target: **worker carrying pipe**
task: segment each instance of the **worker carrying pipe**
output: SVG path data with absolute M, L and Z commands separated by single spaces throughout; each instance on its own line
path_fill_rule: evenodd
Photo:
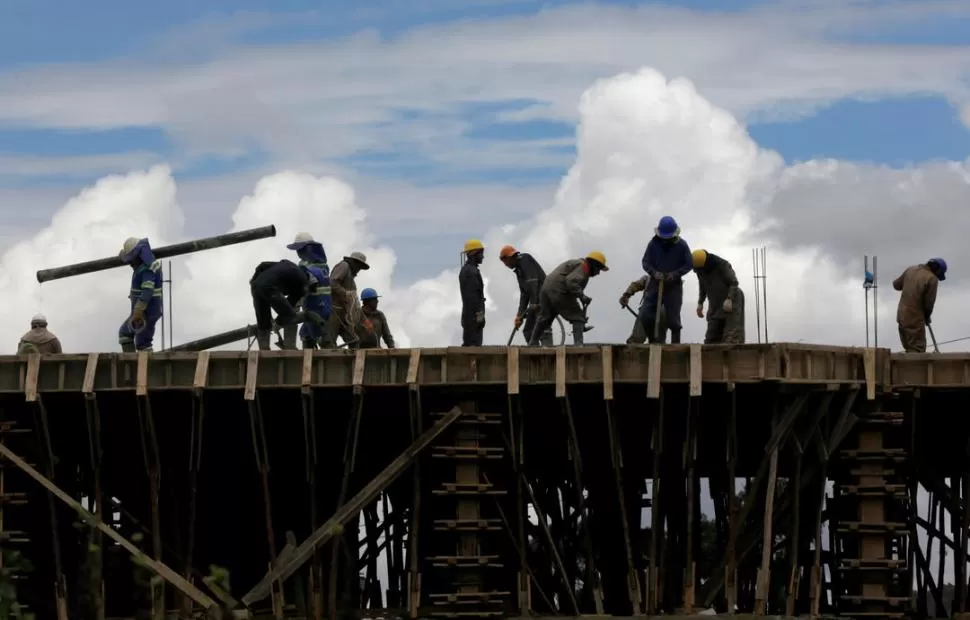
M 299 266 L 307 270 L 316 280 L 317 285 L 314 290 L 309 290 L 302 302 L 303 309 L 317 314 L 325 321 L 329 321 L 332 311 L 332 291 L 326 253 L 322 244 L 318 242 L 307 232 L 301 232 L 296 235 L 293 243 L 286 245 L 288 249 L 295 251 L 300 259 Z M 329 342 L 327 325 L 318 325 L 311 321 L 305 321 L 299 329 L 299 333 L 304 349 L 333 348 L 336 344 Z M 284 327 L 283 343 L 289 348 L 289 342 L 296 342 L 292 331 L 296 329 L 295 324 Z
M 650 279 L 641 306 L 639 316 L 651 342 L 662 342 L 661 334 L 656 333 L 658 307 L 662 305 L 665 311 L 666 322 L 671 334 L 671 344 L 680 343 L 682 326 L 681 319 L 681 311 L 683 300 L 683 277 L 693 269 L 693 262 L 690 248 L 680 235 L 681 230 L 673 217 L 663 216 L 655 229 L 655 234 L 646 247 L 642 260 L 642 268 Z
M 943 258 L 932 258 L 925 263 L 909 267 L 893 281 L 893 288 L 901 293 L 897 309 L 897 320 L 899 337 L 905 352 L 925 353 L 927 348 L 926 327 L 931 325 L 931 318 L 937 297 L 938 283 L 946 279 L 947 265 Z
M 147 237 L 140 239 L 132 237 L 125 241 L 119 255 L 123 263 L 132 267 L 132 277 L 128 296 L 130 300 L 130 314 L 119 329 L 119 342 L 123 352 L 152 351 L 156 323 L 163 316 L 163 278 L 161 260 L 156 260 Z
M 529 344 L 535 346 L 539 344 L 540 336 L 550 328 L 556 316 L 560 316 L 571 324 L 573 329 L 573 345 L 582 345 L 587 320 L 585 309 L 592 300 L 584 292 L 590 278 L 609 270 L 605 255 L 599 251 L 592 251 L 584 258 L 568 260 L 562 263 L 547 276 L 540 290 L 540 310 L 536 325 L 530 338 Z
M 256 268 L 250 282 L 251 290 L 256 318 L 256 340 L 260 350 L 270 350 L 270 336 L 274 326 L 272 315 L 272 310 L 277 313 L 276 326 L 284 328 L 307 320 L 323 326 L 323 318 L 311 311 L 298 312 L 295 307 L 306 294 L 315 290 L 318 283 L 310 271 L 287 260 L 276 262 L 269 261 L 260 263 Z M 295 331 L 290 331 L 293 335 L 292 342 L 283 342 L 283 348 L 295 348 Z
M 485 323 L 485 307 L 484 284 L 479 267 L 483 260 L 484 254 L 484 247 L 481 241 L 476 239 L 470 239 L 464 244 L 463 249 L 464 262 L 459 273 L 459 284 L 462 303 L 461 319 L 462 335 L 462 347 L 482 346 Z
M 540 307 L 539 293 L 547 275 L 535 258 L 529 253 L 520 252 L 510 245 L 506 245 L 500 251 L 499 257 L 503 264 L 514 272 L 517 280 L 520 292 L 519 304 L 514 320 L 514 329 L 522 328 L 525 340 L 529 342 L 537 321 Z M 553 332 L 549 329 L 540 334 L 539 341 L 542 346 L 553 346 Z
M 730 262 L 703 249 L 697 249 L 692 254 L 693 267 L 699 283 L 699 293 L 696 311 L 698 318 L 705 318 L 704 301 L 709 301 L 706 315 L 707 325 L 704 344 L 743 344 L 745 340 L 744 296 L 733 268 Z

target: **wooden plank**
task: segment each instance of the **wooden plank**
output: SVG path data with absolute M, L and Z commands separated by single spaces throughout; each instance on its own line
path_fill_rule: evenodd
M 86 364 L 84 378 L 82 386 L 82 393 L 86 395 L 90 395 L 94 393 L 94 385 L 96 377 L 97 367 L 99 357 L 99 353 L 89 353 Z
M 700 344 L 690 344 L 690 351 L 689 374 L 689 395 L 692 397 L 699 397 L 702 393 L 703 372 L 702 367 L 702 349 Z
M 77 513 L 86 524 L 96 528 L 124 548 L 141 564 L 163 579 L 169 582 L 181 592 L 206 609 L 216 609 L 217 603 L 167 566 L 147 556 L 110 526 L 106 525 L 99 517 L 89 512 L 56 485 L 25 462 L 5 445 L 0 444 L 0 453 L 16 466 Z
M 509 347 L 508 351 L 507 366 L 507 393 L 510 395 L 518 395 L 520 392 L 520 384 L 519 347 Z
M 303 359 L 301 373 L 301 387 L 308 388 L 312 385 L 312 381 L 313 359 L 314 349 L 304 349 L 303 354 Z
M 421 349 L 411 349 L 409 359 L 409 363 L 406 378 L 406 383 L 413 388 L 418 383 L 421 355 Z
M 658 399 L 660 396 L 661 378 L 662 362 L 662 352 L 663 350 L 661 345 L 651 344 L 649 348 L 647 399 Z
M 557 398 L 564 398 L 566 394 L 565 378 L 566 372 L 566 351 L 565 346 L 556 347 L 555 368 L 555 394 Z
M 136 396 L 147 396 L 148 388 L 148 361 L 149 353 L 146 351 L 139 351 L 137 355 L 136 386 Z
M 27 402 L 36 402 L 38 398 L 38 384 L 41 355 L 36 353 L 27 355 L 27 367 L 24 382 L 24 389 L 25 397 Z
M 339 509 L 333 516 L 306 539 L 285 563 L 279 563 L 260 583 L 270 584 L 287 579 L 312 557 L 315 551 L 352 520 L 357 517 L 361 510 L 399 477 L 434 440 L 462 415 L 462 411 L 456 407 L 443 417 L 433 426 L 419 437 L 400 455 L 358 493 Z M 269 587 L 250 590 L 241 600 L 247 607 L 269 596 Z
M 353 369 L 352 386 L 356 389 L 362 388 L 366 361 L 366 349 L 358 349 L 356 352 Z
M 202 390 L 206 388 L 208 384 L 209 356 L 209 351 L 199 351 L 197 359 L 193 382 L 193 388 L 196 390 Z
M 614 394 L 613 352 L 611 345 L 605 345 L 602 348 L 603 395 L 604 400 L 613 400 Z
M 255 400 L 256 388 L 258 375 L 259 351 L 248 351 L 247 363 L 246 380 L 244 391 L 244 400 L 249 401 Z
M 873 348 L 866 348 L 863 352 L 863 358 L 864 372 L 866 387 L 867 400 L 875 400 L 876 396 L 876 350 Z

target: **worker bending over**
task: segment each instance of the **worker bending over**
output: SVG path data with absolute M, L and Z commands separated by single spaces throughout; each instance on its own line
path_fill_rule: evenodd
M 483 260 L 484 252 L 484 245 L 478 239 L 470 239 L 464 244 L 463 253 L 465 260 L 459 274 L 459 283 L 462 303 L 461 326 L 463 331 L 462 340 L 462 346 L 481 346 L 483 342 L 483 333 L 485 325 L 485 306 L 484 285 L 479 267 Z
M 41 314 L 37 314 L 31 319 L 30 330 L 23 335 L 18 344 L 18 355 L 33 354 L 58 354 L 63 352 L 61 344 L 58 338 L 51 332 L 47 328 L 48 323 L 46 317 Z
M 250 281 L 251 290 L 256 318 L 256 340 L 260 350 L 270 350 L 270 334 L 274 327 L 272 315 L 272 310 L 277 313 L 276 326 L 284 328 L 308 320 L 323 325 L 323 318 L 311 311 L 298 312 L 295 307 L 306 294 L 315 292 L 318 282 L 308 269 L 297 265 L 287 260 L 262 262 L 258 265 Z M 294 341 L 290 343 L 283 341 L 283 348 L 295 348 L 295 331 Z
M 645 275 L 629 284 L 627 288 L 621 296 L 620 301 L 621 308 L 627 308 L 631 297 L 637 293 L 644 291 L 647 285 L 648 277 Z M 645 329 L 639 318 L 639 313 L 634 322 L 630 335 L 626 341 L 627 344 L 643 344 L 647 339 L 647 334 Z M 662 327 L 662 334 L 664 337 L 661 341 L 665 340 L 666 327 Z M 641 300 L 641 307 L 643 300 Z
M 537 320 L 540 306 L 539 293 L 546 277 L 545 272 L 531 254 L 519 252 L 512 245 L 505 245 L 500 252 L 500 259 L 506 267 L 514 271 L 516 276 L 520 292 L 519 306 L 514 321 L 514 329 L 522 327 L 525 340 L 529 342 Z M 552 331 L 549 329 L 540 334 L 539 341 L 543 346 L 552 346 L 553 342 Z
M 362 308 L 361 320 L 356 327 L 356 334 L 359 348 L 380 348 L 380 342 L 382 338 L 388 349 L 395 348 L 394 339 L 389 329 L 386 317 L 382 311 L 378 310 L 378 303 L 379 297 L 375 289 L 365 288 L 361 293 L 360 299 Z
M 330 283 L 332 294 L 332 311 L 327 326 L 327 342 L 330 347 L 335 347 L 339 336 L 349 348 L 356 348 L 356 338 L 354 328 L 359 319 L 360 309 L 358 303 L 356 283 L 355 279 L 361 270 L 369 270 L 365 254 L 358 252 L 353 252 L 335 265 L 330 274 Z
M 123 352 L 144 351 L 151 351 L 156 324 L 163 314 L 162 290 L 163 280 L 161 261 L 155 260 L 148 239 L 128 238 L 119 254 L 124 263 L 130 265 L 133 270 L 129 294 L 131 304 L 129 317 L 119 329 L 119 341 Z
M 932 258 L 927 263 L 909 267 L 893 281 L 893 288 L 901 293 L 897 310 L 897 318 L 899 337 L 905 352 L 925 353 L 927 345 L 925 327 L 931 324 L 931 316 L 934 309 L 937 295 L 938 283 L 946 279 L 947 263 L 941 258 Z
M 707 325 L 704 344 L 743 344 L 745 340 L 744 296 L 732 266 L 728 261 L 703 249 L 692 252 L 693 267 L 699 283 L 699 294 L 696 312 L 699 318 L 704 318 L 704 301 L 708 300 Z
M 288 249 L 296 251 L 300 261 L 299 265 L 305 269 L 316 279 L 317 285 L 314 291 L 308 291 L 302 303 L 303 310 L 314 312 L 327 322 L 332 314 L 332 294 L 329 269 L 326 254 L 322 244 L 314 240 L 310 233 L 302 232 L 297 234 L 293 243 L 288 245 Z M 306 321 L 300 326 L 299 333 L 304 349 L 325 348 L 332 348 L 336 345 L 329 342 L 326 325 L 320 325 L 310 321 Z M 295 336 L 290 336 L 296 325 L 289 325 L 284 328 L 283 342 L 289 349 L 291 340 L 295 343 Z
M 683 299 L 683 278 L 693 267 L 691 252 L 689 246 L 680 236 L 680 229 L 673 217 L 663 216 L 655 230 L 655 235 L 648 244 L 642 259 L 642 268 L 650 278 L 640 310 L 640 319 L 651 342 L 662 342 L 661 334 L 655 333 L 658 305 L 662 303 L 667 326 L 670 330 L 672 344 L 680 343 L 682 325 L 680 316 Z
M 582 345 L 586 322 L 585 308 L 592 301 L 584 292 L 590 278 L 596 276 L 601 272 L 608 271 L 605 255 L 598 251 L 592 251 L 584 258 L 564 261 L 547 276 L 540 290 L 540 313 L 536 325 L 530 338 L 530 345 L 534 346 L 539 344 L 540 335 L 550 328 L 557 315 L 569 322 L 573 329 L 573 344 Z

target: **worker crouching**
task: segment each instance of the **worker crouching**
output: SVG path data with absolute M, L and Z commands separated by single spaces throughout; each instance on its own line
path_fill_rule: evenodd
M 671 334 L 671 343 L 675 344 L 681 342 L 681 311 L 683 300 L 683 277 L 693 269 L 691 252 L 689 246 L 680 236 L 680 229 L 673 217 L 663 216 L 655 230 L 655 235 L 648 244 L 642 259 L 642 267 L 649 279 L 639 315 L 645 330 L 651 342 L 662 342 L 664 339 L 658 326 L 658 313 L 661 305 L 666 324 Z
M 608 270 L 605 254 L 598 251 L 592 251 L 584 258 L 568 260 L 556 267 L 545 280 L 540 291 L 540 311 L 536 326 L 530 338 L 530 345 L 537 346 L 541 335 L 550 328 L 556 316 L 560 316 L 572 325 L 574 345 L 583 345 L 587 317 L 585 311 L 591 300 L 584 292 L 590 278 Z
M 525 339 L 528 344 L 536 324 L 540 307 L 539 293 L 546 277 L 545 272 L 534 257 L 530 254 L 517 251 L 513 246 L 507 245 L 500 250 L 500 259 L 504 265 L 515 272 L 520 292 L 519 305 L 514 320 L 514 329 L 522 328 Z M 539 343 L 544 346 L 553 346 L 552 329 L 548 329 L 539 336 Z
M 378 309 L 379 297 L 375 289 L 365 288 L 361 293 L 361 319 L 355 329 L 359 348 L 380 348 L 381 339 L 388 348 L 395 348 L 394 339 L 389 329 L 387 319 L 383 312 Z
M 274 327 L 272 311 L 277 312 L 276 325 L 284 329 L 288 326 L 294 326 L 307 319 L 319 325 L 323 325 L 323 318 L 312 311 L 298 312 L 295 307 L 304 296 L 315 291 L 318 283 L 310 271 L 287 260 L 263 262 L 258 265 L 250 281 L 251 290 L 256 318 L 256 340 L 260 350 L 270 350 L 270 335 Z M 295 348 L 295 331 L 293 343 L 282 342 L 282 348 Z
M 946 279 L 947 263 L 941 258 L 932 258 L 927 263 L 909 267 L 893 281 L 893 288 L 901 293 L 897 310 L 897 321 L 900 340 L 905 352 L 925 353 L 927 348 L 926 327 L 931 324 L 931 318 L 935 305 L 939 282 Z
M 46 317 L 38 313 L 31 319 L 30 330 L 23 335 L 18 344 L 18 355 L 33 354 L 57 354 L 62 353 L 62 347 L 58 338 L 47 328 L 48 324 Z
M 129 294 L 131 304 L 129 317 L 119 329 L 119 342 L 123 352 L 152 351 L 152 347 L 156 324 L 163 314 L 162 288 L 163 280 L 161 261 L 155 260 L 148 239 L 128 238 L 119 254 L 124 263 L 130 265 L 133 270 Z
M 299 265 L 306 270 L 316 281 L 316 285 L 311 291 L 309 286 L 302 303 L 303 309 L 319 315 L 324 322 L 328 321 L 332 313 L 332 292 L 326 254 L 322 244 L 314 240 L 309 233 L 302 232 L 297 234 L 293 243 L 288 245 L 288 249 L 296 251 L 300 261 Z M 335 346 L 330 340 L 326 324 L 321 325 L 311 321 L 305 321 L 300 328 L 299 333 L 304 349 L 331 348 Z M 284 328 L 284 344 L 288 346 L 295 326 L 291 325 Z
M 463 246 L 464 263 L 459 273 L 459 284 L 462 303 L 461 319 L 462 335 L 462 347 L 481 346 L 483 342 L 483 335 L 485 324 L 485 305 L 484 284 L 479 267 L 483 260 L 484 252 L 484 245 L 478 239 L 470 239 Z
M 698 318 L 705 318 L 704 302 L 708 300 L 708 309 L 706 314 L 707 326 L 704 344 L 743 344 L 745 340 L 744 296 L 732 266 L 728 261 L 703 249 L 692 252 L 692 263 L 699 285 L 699 295 L 696 311 Z

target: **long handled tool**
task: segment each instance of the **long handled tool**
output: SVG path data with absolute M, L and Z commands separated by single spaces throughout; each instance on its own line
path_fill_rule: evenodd
M 657 305 L 654 328 L 654 342 L 659 342 L 661 339 L 661 324 L 666 325 L 665 319 L 662 322 L 662 315 L 664 312 L 663 300 L 664 290 L 664 280 L 660 280 L 658 284 L 658 290 Z
M 927 324 L 926 326 L 930 335 L 933 345 L 935 352 L 938 353 L 940 352 L 938 346 L 936 338 L 933 329 L 931 325 Z

